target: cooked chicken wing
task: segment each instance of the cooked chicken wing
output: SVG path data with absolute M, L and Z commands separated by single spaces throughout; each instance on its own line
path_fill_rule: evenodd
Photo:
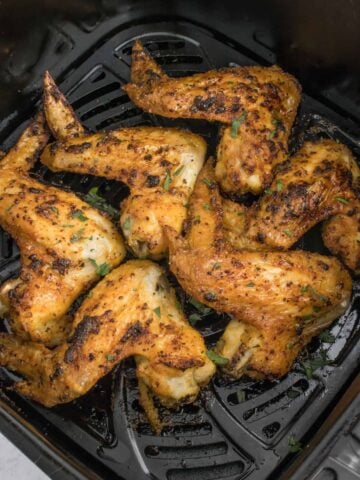
M 227 125 L 223 129 L 217 156 L 216 176 L 224 191 L 235 193 L 253 192 L 260 193 L 271 181 L 274 166 L 284 161 L 287 155 L 287 142 L 300 100 L 301 89 L 295 78 L 275 66 L 269 68 L 254 66 L 227 68 L 180 78 L 171 78 L 167 76 L 145 50 L 138 40 L 133 47 L 131 82 L 123 88 L 136 105 L 149 112 L 172 118 L 194 118 L 220 122 Z
M 244 372 L 253 377 L 268 376 L 282 376 L 288 371 L 300 350 L 316 335 L 346 310 L 350 300 L 352 283 L 349 274 L 335 258 L 302 251 L 274 252 L 236 250 L 224 239 L 222 202 L 211 166 L 209 162 L 199 175 L 190 204 L 190 230 L 184 238 L 167 228 L 170 250 L 170 267 L 184 289 L 198 300 L 220 312 L 225 312 L 233 317 L 217 346 L 218 353 L 229 360 L 224 369 L 229 374 L 238 378 Z
M 360 170 L 355 159 L 347 147 L 332 140 L 320 140 L 315 142 L 306 142 L 298 152 L 287 162 L 280 166 L 271 186 L 261 198 L 249 209 L 229 201 L 224 202 L 225 220 L 231 243 L 238 248 L 259 249 L 288 249 L 309 229 L 321 221 L 334 217 L 325 229 L 323 237 L 326 245 L 334 254 L 338 254 L 347 266 L 355 271 L 360 268 L 360 247 L 358 242 L 360 225 Z
M 24 376 L 26 380 L 16 383 L 15 390 L 48 407 L 68 402 L 84 394 L 102 377 L 123 359 L 132 356 L 136 357 L 138 376 L 165 405 L 173 406 L 181 402 L 192 402 L 199 393 L 199 387 L 208 383 L 215 370 L 214 364 L 207 358 L 205 344 L 200 334 L 189 325 L 177 302 L 174 290 L 169 286 L 162 268 L 148 260 L 132 260 L 115 269 L 96 285 L 75 314 L 72 332 L 69 341 L 51 351 L 40 343 L 28 342 L 11 335 L 0 334 L 0 364 Z
M 78 120 L 74 123 L 72 110 L 65 116 L 64 111 L 65 99 L 47 74 L 44 85 L 45 95 L 44 100 L 46 115 L 51 128 L 56 136 L 60 131 L 60 141 L 47 146 L 40 160 L 53 171 L 68 171 L 80 173 L 87 173 L 121 181 L 128 185 L 131 191 L 130 196 L 123 202 L 120 223 L 125 237 L 132 251 L 139 257 L 161 258 L 168 250 L 162 227 L 168 225 L 180 232 L 186 214 L 186 205 L 193 188 L 197 175 L 201 168 L 205 159 L 206 145 L 202 138 L 194 134 L 176 129 L 148 127 L 125 128 L 106 133 L 86 134 L 79 134 Z M 75 123 L 76 129 L 72 130 Z
M 125 254 L 124 245 L 116 229 L 106 217 L 73 194 L 41 183 L 30 177 L 27 172 L 33 164 L 37 155 L 47 141 L 48 135 L 44 127 L 43 115 L 39 115 L 37 119 L 26 129 L 15 146 L 0 162 L 0 225 L 14 238 L 20 250 L 22 267 L 19 277 L 5 282 L 0 289 L 0 314 L 9 316 L 12 329 L 17 335 L 50 345 L 56 345 L 66 337 L 69 323 L 65 315 L 74 300 L 97 279 L 99 267 L 108 270 L 119 264 Z

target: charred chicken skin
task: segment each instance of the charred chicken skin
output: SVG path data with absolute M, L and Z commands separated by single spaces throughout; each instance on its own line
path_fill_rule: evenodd
M 185 238 L 170 229 L 166 229 L 170 247 L 170 267 L 184 289 L 199 301 L 221 312 L 227 313 L 233 317 L 217 345 L 217 352 L 229 360 L 224 369 L 230 376 L 239 377 L 244 373 L 256 378 L 267 376 L 280 377 L 287 373 L 299 352 L 311 339 L 345 311 L 350 301 L 352 284 L 351 278 L 344 267 L 334 258 L 302 251 L 284 252 L 237 250 L 224 239 L 223 207 L 212 167 L 209 161 L 199 175 L 189 207 L 189 230 Z
M 63 341 L 68 332 L 69 322 L 65 314 L 76 298 L 82 293 L 98 278 L 97 267 L 104 264 L 109 269 L 119 265 L 125 254 L 124 245 L 116 229 L 106 217 L 73 194 L 41 183 L 27 175 L 29 170 L 48 139 L 48 134 L 45 129 L 43 116 L 39 115 L 22 134 L 18 142 L 0 162 L 0 225 L 14 238 L 20 250 L 21 260 L 21 270 L 18 278 L 8 280 L 0 288 L 0 314 L 8 316 L 12 329 L 18 336 L 51 345 L 55 345 Z
M 163 229 L 165 224 L 180 232 L 186 214 L 186 205 L 195 183 L 196 178 L 204 162 L 206 150 L 206 145 L 202 138 L 194 134 L 176 129 L 152 127 L 143 127 L 125 128 L 106 133 L 87 134 L 81 131 L 81 126 L 63 95 L 59 91 L 48 73 L 44 80 L 44 103 L 47 120 L 54 135 L 58 138 L 57 142 L 46 147 L 40 160 L 53 171 L 66 171 L 90 174 L 121 181 L 130 187 L 131 194 L 122 204 L 120 222 L 124 236 L 135 255 L 141 257 L 161 258 L 168 251 Z
M 346 265 L 357 274 L 360 270 L 360 171 L 355 159 L 347 147 L 332 140 L 321 140 L 314 142 L 305 142 L 298 152 L 287 162 L 280 166 L 272 184 L 262 197 L 249 209 L 229 201 L 224 202 L 225 222 L 231 243 L 238 248 L 259 249 L 288 249 L 307 231 L 321 221 L 330 219 L 323 229 L 323 237 L 325 244 L 331 252 L 339 256 Z
M 224 191 L 239 194 L 247 192 L 258 194 L 271 183 L 274 167 L 286 159 L 288 139 L 300 100 L 301 89 L 295 78 L 284 72 L 278 67 L 265 67 L 251 66 L 226 68 L 179 78 L 169 78 L 145 50 L 138 40 L 133 46 L 131 76 L 131 82 L 123 88 L 135 104 L 146 111 L 171 118 L 190 118 L 221 122 L 224 126 L 217 154 L 216 177 Z
M 98 380 L 109 372 L 124 358 L 135 356 L 137 364 L 137 376 L 166 406 L 173 406 L 181 402 L 192 402 L 198 394 L 200 386 L 207 384 L 214 373 L 216 366 L 207 358 L 205 344 L 200 334 L 190 326 L 178 305 L 174 291 L 169 285 L 161 267 L 147 260 L 132 260 L 115 269 L 96 285 L 75 314 L 72 330 L 69 340 L 52 350 L 39 343 L 22 340 L 12 335 L 0 334 L 0 364 L 24 376 L 25 380 L 15 383 L 15 390 L 48 407 L 68 402 L 86 393 Z

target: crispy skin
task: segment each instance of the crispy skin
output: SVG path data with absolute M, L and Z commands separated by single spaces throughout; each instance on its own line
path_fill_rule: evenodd
M 357 213 L 348 215 L 336 215 L 326 222 L 324 224 L 322 230 L 322 236 L 325 244 L 332 253 L 339 256 L 345 265 L 352 270 L 355 275 L 360 275 L 360 209 L 358 206 Z
M 199 176 L 190 205 L 190 231 L 185 239 L 168 229 L 170 252 L 170 267 L 184 289 L 198 300 L 219 311 L 229 313 L 234 318 L 217 345 L 218 352 L 230 360 L 224 370 L 232 376 L 239 377 L 245 372 L 252 376 L 282 376 L 287 373 L 300 350 L 316 335 L 347 309 L 351 294 L 351 277 L 335 258 L 301 251 L 274 252 L 235 250 L 223 238 L 223 219 L 222 202 L 214 179 L 212 166 L 208 163 Z M 204 210 L 204 204 L 212 206 Z
M 122 240 L 112 223 L 103 215 L 78 198 L 75 194 L 42 184 L 29 176 L 27 172 L 35 160 L 37 154 L 47 141 L 48 135 L 44 128 L 43 118 L 41 114 L 24 132 L 15 146 L 0 162 L 0 225 L 14 238 L 20 250 L 22 267 L 19 278 L 7 281 L 0 287 L 0 314 L 9 316 L 12 329 L 20 336 L 51 345 L 59 344 L 67 334 L 68 322 L 65 314 L 75 299 L 91 285 L 98 277 L 95 266 L 89 259 L 91 258 L 99 264 L 106 263 L 111 267 L 118 265 L 125 255 L 125 250 Z M 80 212 L 84 222 L 79 218 Z
M 41 156 L 41 161 L 53 171 L 67 171 L 90 174 L 120 181 L 128 185 L 131 191 L 130 196 L 123 202 L 120 222 L 124 235 L 132 251 L 139 257 L 161 258 L 167 251 L 166 239 L 163 234 L 163 226 L 168 225 L 180 232 L 186 213 L 186 203 L 192 191 L 198 173 L 205 159 L 206 145 L 202 138 L 194 134 L 177 129 L 150 127 L 122 128 L 108 133 L 99 133 L 69 137 L 48 146 Z M 51 111 L 55 104 L 52 99 L 55 91 L 54 87 L 45 96 L 46 111 Z M 61 123 L 63 117 L 52 114 L 47 117 L 53 122 Z M 63 126 L 55 124 L 51 127 L 53 131 L 64 130 Z M 45 92 L 48 87 L 45 82 Z
M 301 89 L 295 78 L 275 66 L 269 68 L 253 66 L 226 68 L 193 75 L 189 77 L 171 78 L 166 75 L 145 50 L 138 40 L 133 47 L 131 82 L 123 87 L 134 103 L 146 111 L 172 118 L 191 118 L 218 121 L 231 126 L 224 127 L 217 155 L 216 177 L 226 192 L 239 193 L 249 192 L 260 193 L 271 181 L 273 167 L 286 159 L 288 139 L 300 100 Z
M 0 364 L 25 376 L 26 380 L 16 383 L 15 390 L 48 407 L 68 402 L 84 394 L 102 377 L 123 359 L 132 356 L 136 357 L 138 377 L 167 405 L 193 401 L 199 393 L 199 387 L 209 381 L 215 370 L 214 364 L 207 358 L 205 344 L 200 334 L 188 324 L 183 312 L 179 309 L 174 291 L 167 282 L 164 271 L 158 265 L 146 260 L 134 260 L 122 265 L 113 271 L 92 290 L 91 297 L 86 298 L 75 315 L 71 337 L 67 342 L 52 351 L 40 344 L 21 340 L 14 336 L 4 334 L 0 335 Z
M 355 159 L 347 147 L 332 140 L 321 140 L 314 142 L 306 142 L 298 152 L 286 163 L 281 166 L 269 190 L 249 210 L 228 200 L 223 204 L 226 212 L 225 221 L 231 243 L 238 248 L 259 249 L 288 249 L 307 231 L 319 222 L 333 217 L 323 236 L 325 243 L 332 252 L 338 255 L 347 266 L 355 271 L 359 268 L 360 252 L 357 240 L 359 236 L 360 201 L 359 186 L 360 179 L 359 168 Z M 243 215 L 239 217 L 239 208 Z

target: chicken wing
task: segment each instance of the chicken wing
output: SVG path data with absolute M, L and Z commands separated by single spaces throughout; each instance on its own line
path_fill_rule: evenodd
M 271 186 L 261 198 L 251 208 L 247 209 L 229 201 L 225 202 L 224 207 L 226 213 L 225 220 L 232 244 L 238 248 L 263 249 L 288 249 L 307 231 L 319 222 L 334 217 L 325 228 L 323 237 L 328 249 L 340 257 L 347 266 L 356 272 L 360 267 L 360 246 L 358 241 L 360 224 L 360 171 L 355 159 L 347 147 L 332 140 L 320 140 L 315 142 L 306 142 L 297 153 L 287 162 L 280 166 Z M 240 209 L 242 216 L 238 217 Z M 346 235 L 340 234 L 346 231 Z
M 218 121 L 226 125 L 223 129 L 217 155 L 216 177 L 224 191 L 233 193 L 260 192 L 271 183 L 273 167 L 287 158 L 287 145 L 290 132 L 300 100 L 301 88 L 295 78 L 284 72 L 278 67 L 265 67 L 251 66 L 226 68 L 179 78 L 170 78 L 161 69 L 145 50 L 138 40 L 133 47 L 131 82 L 123 87 L 135 104 L 146 111 L 172 118 L 191 118 Z
M 120 223 L 125 237 L 132 251 L 139 257 L 161 258 L 167 252 L 167 246 L 162 227 L 167 224 L 179 232 L 186 215 L 186 206 L 197 176 L 205 160 L 206 144 L 202 138 L 194 134 L 177 129 L 148 127 L 125 128 L 106 133 L 86 134 L 79 134 L 78 119 L 75 123 L 76 129 L 72 130 L 74 122 L 70 105 L 68 115 L 64 114 L 65 99 L 47 74 L 44 85 L 45 96 L 44 100 L 46 115 L 51 129 L 54 133 L 61 132 L 60 141 L 50 145 L 43 152 L 41 161 L 53 171 L 67 171 L 91 174 L 123 182 L 128 185 L 131 191 L 130 196 L 123 202 Z M 64 137 L 63 132 L 68 132 L 68 136 Z
M 22 340 L 13 335 L 0 334 L 0 364 L 24 376 L 25 380 L 16 383 L 15 390 L 48 407 L 68 402 L 86 393 L 98 380 L 109 372 L 124 358 L 135 356 L 137 364 L 137 375 L 166 406 L 174 406 L 180 402 L 192 402 L 198 395 L 200 386 L 207 384 L 214 373 L 216 366 L 207 358 L 205 344 L 200 334 L 189 325 L 179 306 L 173 289 L 169 286 L 162 268 L 147 260 L 132 260 L 115 269 L 96 285 L 75 314 L 72 332 L 68 341 L 52 350 L 41 344 Z
M 0 225 L 14 238 L 20 250 L 22 267 L 19 277 L 5 282 L 0 289 L 0 314 L 9 316 L 11 327 L 17 335 L 50 345 L 56 345 L 67 336 L 68 320 L 65 315 L 74 300 L 98 278 L 99 267 L 108 270 L 118 265 L 125 255 L 124 245 L 116 229 L 106 217 L 73 194 L 41 183 L 28 175 L 28 171 L 34 163 L 36 156 L 46 143 L 49 136 L 45 130 L 43 116 L 39 115 L 35 121 L 25 130 L 18 142 L 0 162 Z
M 233 317 L 217 346 L 217 352 L 228 360 L 225 370 L 230 376 L 239 377 L 245 372 L 252 377 L 271 376 L 279 377 L 287 373 L 300 350 L 316 335 L 346 310 L 350 300 L 352 283 L 349 274 L 335 258 L 302 251 L 281 252 L 236 250 L 224 239 L 222 202 L 212 167 L 209 162 L 199 175 L 190 204 L 190 228 L 185 239 L 170 229 L 166 230 L 169 239 L 170 267 L 184 289 L 195 298 L 218 311 L 227 313 Z

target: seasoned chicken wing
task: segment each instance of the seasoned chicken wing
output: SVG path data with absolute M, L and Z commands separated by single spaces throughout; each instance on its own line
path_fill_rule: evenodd
M 347 147 L 332 140 L 320 140 L 315 142 L 305 142 L 299 151 L 287 162 L 280 166 L 271 186 L 259 200 L 249 209 L 229 201 L 224 202 L 225 220 L 231 242 L 238 248 L 259 249 L 288 249 L 307 231 L 319 222 L 333 217 L 325 228 L 323 237 L 326 245 L 333 253 L 338 255 L 348 267 L 355 271 L 360 269 L 360 247 L 358 242 L 360 225 L 360 170 L 355 159 Z
M 67 171 L 91 174 L 123 182 L 129 186 L 131 194 L 122 204 L 120 223 L 125 237 L 132 251 L 139 257 L 161 258 L 167 252 L 167 246 L 162 227 L 167 224 L 179 232 L 186 215 L 186 204 L 194 186 L 195 181 L 205 159 L 206 145 L 203 139 L 195 134 L 177 129 L 150 127 L 125 128 L 106 133 L 86 134 L 79 134 L 79 122 L 73 120 L 73 112 L 70 107 L 67 116 L 64 112 L 66 101 L 50 77 L 46 74 L 44 82 L 44 100 L 46 115 L 51 129 L 56 136 L 60 132 L 59 141 L 47 147 L 41 157 L 41 161 L 53 171 Z M 73 125 L 77 126 L 72 130 Z
M 9 316 L 11 327 L 18 336 L 51 345 L 56 345 L 66 337 L 69 324 L 65 314 L 76 298 L 90 286 L 98 277 L 99 268 L 108 270 L 119 264 L 125 254 L 124 245 L 116 229 L 106 217 L 73 194 L 41 183 L 28 175 L 28 171 L 33 164 L 37 155 L 47 141 L 48 135 L 44 127 L 43 115 L 39 115 L 35 121 L 25 130 L 18 142 L 0 162 L 0 224 L 16 241 L 21 253 L 21 271 L 19 277 L 5 282 L 0 288 L 0 314 Z
M 112 370 L 122 359 L 132 356 L 136 357 L 138 378 L 167 406 L 173 406 L 181 402 L 191 402 L 198 396 L 200 386 L 207 384 L 215 370 L 214 364 L 208 359 L 204 342 L 200 334 L 190 326 L 179 306 L 173 289 L 169 286 L 162 268 L 148 260 L 132 260 L 115 269 L 96 285 L 75 314 L 71 336 L 68 341 L 52 350 L 41 344 L 22 340 L 13 335 L 0 334 L 0 364 L 23 375 L 26 379 L 16 383 L 15 390 L 48 407 L 68 402 L 84 394 L 102 377 Z
M 218 311 L 227 313 L 233 317 L 217 346 L 217 352 L 228 360 L 225 371 L 236 378 L 245 372 L 252 377 L 271 376 L 282 376 L 288 371 L 300 350 L 316 335 L 346 310 L 350 300 L 352 283 L 349 274 L 335 258 L 302 251 L 279 252 L 263 251 L 235 250 L 224 238 L 222 202 L 212 167 L 209 162 L 199 175 L 190 204 L 190 229 L 185 239 L 171 229 L 167 229 L 170 249 L 170 267 L 184 289 L 195 298 Z
M 131 74 L 131 82 L 123 87 L 136 105 L 149 112 L 172 118 L 194 118 L 220 122 L 226 125 L 223 129 L 217 155 L 216 177 L 224 191 L 235 193 L 253 192 L 259 193 L 271 182 L 273 167 L 286 159 L 288 139 L 300 100 L 301 89 L 295 78 L 284 72 L 278 67 L 265 67 L 251 66 L 226 68 L 179 78 L 171 78 L 167 76 L 145 50 L 138 40 L 133 47 Z

